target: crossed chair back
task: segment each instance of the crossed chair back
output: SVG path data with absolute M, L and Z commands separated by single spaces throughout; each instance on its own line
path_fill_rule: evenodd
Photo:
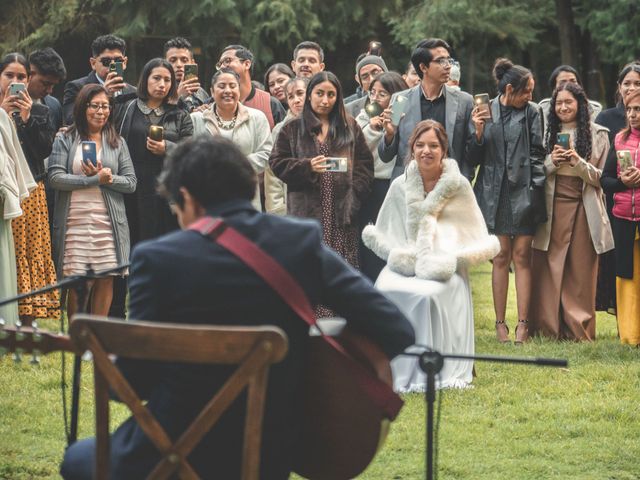
M 257 480 L 259 473 L 261 433 L 268 374 L 271 364 L 281 361 L 287 352 L 288 344 L 286 334 L 277 327 L 240 327 L 175 324 L 135 321 L 124 321 L 88 315 L 76 315 L 70 326 L 70 336 L 78 349 L 92 351 L 94 368 L 96 420 L 96 455 L 95 476 L 97 480 L 109 479 L 109 387 L 128 406 L 139 425 L 163 456 L 147 479 L 166 479 L 176 474 L 180 479 L 191 480 L 200 478 L 187 460 L 189 454 L 244 389 L 248 388 L 241 475 L 243 480 Z M 119 370 L 109 359 L 109 354 L 136 359 L 204 364 L 239 365 L 235 371 L 207 404 L 181 436 L 173 443 L 163 428 L 152 415 Z

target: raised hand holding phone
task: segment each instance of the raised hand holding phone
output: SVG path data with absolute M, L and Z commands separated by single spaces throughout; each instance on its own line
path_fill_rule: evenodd
M 312 172 L 321 173 L 327 171 L 326 158 L 324 155 L 319 155 L 315 157 L 314 157 L 310 160 L 310 164 Z

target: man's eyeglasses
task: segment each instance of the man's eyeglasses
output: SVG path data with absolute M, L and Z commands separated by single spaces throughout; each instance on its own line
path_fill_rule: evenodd
M 217 71 L 218 70 L 228 67 L 235 59 L 234 57 L 226 57 L 217 62 L 215 66 Z
M 111 105 L 109 104 L 88 103 L 87 106 L 89 110 L 96 111 L 96 112 L 100 110 L 108 111 L 111 109 Z
M 458 62 L 456 62 L 456 60 L 450 57 L 442 57 L 431 60 L 433 63 L 437 63 L 442 67 L 453 65 Z
M 122 57 L 103 57 L 99 59 L 99 61 L 104 67 L 108 67 L 110 66 L 112 62 L 124 62 L 124 58 Z

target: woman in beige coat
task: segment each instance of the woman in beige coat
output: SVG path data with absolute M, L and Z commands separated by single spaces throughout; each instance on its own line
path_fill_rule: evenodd
M 203 112 L 193 112 L 191 116 L 194 126 L 194 136 L 202 134 L 220 135 L 232 141 L 246 155 L 257 174 L 264 173 L 272 147 L 272 139 L 268 121 L 264 113 L 259 110 L 248 107 L 240 103 L 239 75 L 231 69 L 227 68 L 222 68 L 213 75 L 211 82 L 211 91 L 214 102 L 210 108 Z M 258 188 L 252 204 L 259 212 L 262 208 Z
M 600 179 L 609 149 L 607 129 L 590 121 L 588 100 L 581 86 L 573 83 L 565 83 L 557 88 L 553 95 L 547 122 L 546 145 L 548 153 L 545 160 L 546 180 L 545 187 L 548 221 L 540 225 L 534 238 L 532 271 L 533 283 L 530 311 L 531 328 L 534 332 L 557 339 L 595 340 L 595 296 L 597 275 L 598 255 L 611 250 L 614 246 L 610 223 L 606 211 Z M 558 133 L 569 135 L 569 148 L 563 148 L 558 141 Z

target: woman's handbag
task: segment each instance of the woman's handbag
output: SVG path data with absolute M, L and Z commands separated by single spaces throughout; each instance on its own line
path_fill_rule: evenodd
M 324 335 L 317 324 L 313 310 L 303 290 L 294 278 L 275 260 L 250 240 L 219 218 L 204 217 L 189 227 L 212 239 L 235 255 L 258 274 L 308 325 L 318 329 L 320 336 L 311 337 L 302 394 L 303 401 L 301 433 L 294 458 L 294 470 L 305 478 L 318 479 L 346 480 L 355 477 L 367 467 L 384 440 L 388 431 L 389 422 L 395 419 L 404 402 L 391 388 L 391 373 L 388 358 L 378 347 L 366 339 L 347 331 L 336 339 Z

